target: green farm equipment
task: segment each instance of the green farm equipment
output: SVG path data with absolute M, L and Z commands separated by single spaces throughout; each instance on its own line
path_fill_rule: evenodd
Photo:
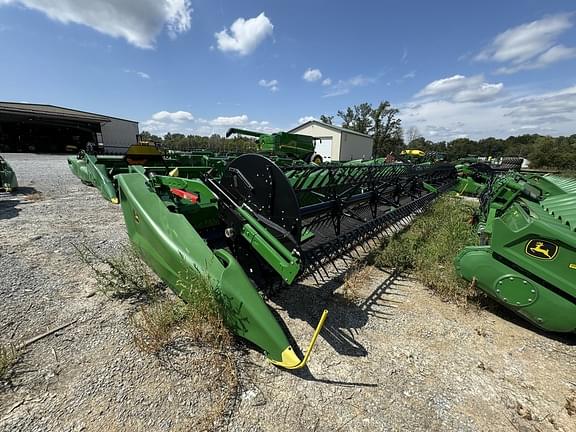
M 308 276 L 322 282 L 330 278 L 327 268 L 332 265 L 338 272 L 353 259 L 358 250 L 424 209 L 441 193 L 452 187 L 456 179 L 456 171 L 451 164 L 438 164 L 427 166 L 376 163 L 372 161 L 324 165 L 305 163 L 280 165 L 262 154 L 246 154 L 230 160 L 220 173 L 208 172 L 193 178 L 160 175 L 140 169 L 116 176 L 121 206 L 130 239 L 149 266 L 184 300 L 190 299 L 191 293 L 180 281 L 191 271 L 206 274 L 211 280 L 217 295 L 225 306 L 227 323 L 236 334 L 250 341 L 265 352 L 271 362 L 284 368 L 293 369 L 304 367 L 326 317 L 326 311 L 322 315 L 306 354 L 302 359 L 291 345 L 287 335 L 261 296 Z
M 269 134 L 235 128 L 230 128 L 226 134 L 227 138 L 234 134 L 250 136 L 258 138 L 257 142 L 259 147 L 259 153 L 269 155 L 274 154 L 307 161 L 313 161 L 320 164 L 322 160 L 320 156 L 314 154 L 315 146 L 314 137 L 284 132 L 280 132 Z
M 457 193 L 461 195 L 468 195 L 477 197 L 483 193 L 486 188 L 486 185 L 495 174 L 495 173 L 489 165 L 482 163 L 461 163 L 456 165 L 458 180 L 454 188 Z
M 86 184 L 96 187 L 105 199 L 113 203 L 118 204 L 117 184 L 114 178 L 117 175 L 137 171 L 190 178 L 196 178 L 210 170 L 214 172 L 221 172 L 232 157 L 227 155 L 220 155 L 205 151 L 191 152 L 173 152 L 165 156 L 153 146 L 134 145 L 130 147 L 125 155 L 95 155 L 82 151 L 76 156 L 69 156 L 68 161 L 70 170 Z
M 119 202 L 115 176 L 141 170 L 145 172 L 187 178 L 197 178 L 209 171 L 214 175 L 221 173 L 228 162 L 237 157 L 238 153 L 219 153 L 208 150 L 183 151 L 167 150 L 162 153 L 156 147 L 148 145 L 132 145 L 124 155 L 96 155 L 82 150 L 77 156 L 68 156 L 68 163 L 71 171 L 86 184 L 97 188 L 105 199 L 115 204 Z M 268 156 L 280 167 L 305 164 L 303 160 L 304 156 L 313 154 L 314 145 L 310 137 L 279 132 L 271 135 L 260 135 L 259 152 Z M 248 131 L 244 131 L 237 129 L 230 129 L 228 136 L 233 133 L 258 134 Z
M 0 155 L 0 189 L 5 191 L 10 192 L 18 187 L 18 184 L 15 172 L 13 170 L 6 160 Z
M 480 198 L 480 208 L 478 212 L 478 229 L 480 237 L 480 246 L 468 246 L 457 256 L 455 263 L 458 273 L 467 280 L 472 281 L 492 298 L 544 330 L 559 332 L 576 332 L 576 181 L 555 176 L 510 172 L 505 175 L 490 178 Z

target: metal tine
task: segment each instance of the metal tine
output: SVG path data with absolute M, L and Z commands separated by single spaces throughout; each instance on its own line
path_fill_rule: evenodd
M 310 273 L 314 279 L 316 285 L 319 286 L 320 284 L 316 275 L 316 272 L 315 271 Z
M 326 271 L 325 270 L 321 262 L 320 261 L 315 259 L 311 268 L 307 270 L 311 273 L 311 274 L 316 275 L 320 278 L 322 282 L 326 282 L 326 279 L 322 273 L 322 270 Z M 328 274 L 325 272 L 327 277 L 329 278 Z M 314 276 L 315 278 L 316 280 L 316 276 Z

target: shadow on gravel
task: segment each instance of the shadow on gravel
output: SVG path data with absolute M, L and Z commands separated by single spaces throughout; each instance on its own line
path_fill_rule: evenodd
M 311 381 L 326 384 L 343 386 L 348 387 L 378 387 L 378 384 L 374 383 L 353 382 L 332 380 L 326 379 L 319 379 L 313 376 L 308 367 L 305 367 L 304 369 L 293 371 L 287 371 L 287 372 L 307 381 Z
M 16 207 L 21 204 L 28 204 L 31 202 L 41 199 L 41 192 L 32 187 L 20 187 L 12 192 L 0 193 L 0 220 L 5 219 L 10 219 L 18 216 L 21 210 L 21 209 Z
M 15 206 L 21 204 L 19 200 L 13 198 L 11 199 L 4 199 L 0 200 L 0 220 L 6 219 L 10 219 L 19 215 L 20 209 Z M 0 196 L 1 198 L 5 198 L 1 195 Z
M 305 320 L 314 330 L 324 309 L 329 309 L 329 315 L 320 335 L 339 355 L 358 357 L 363 357 L 368 354 L 367 350 L 356 338 L 358 330 L 366 325 L 370 316 L 388 321 L 394 314 L 394 309 L 402 302 L 403 293 L 397 291 L 403 287 L 397 283 L 402 280 L 399 276 L 393 274 L 384 280 L 365 298 L 357 303 L 333 292 L 341 285 L 341 281 L 333 280 L 326 283 L 317 288 L 301 284 L 294 285 L 279 294 L 274 300 L 276 304 L 286 310 L 290 318 Z M 304 342 L 298 340 L 295 347 Z M 390 292 L 393 287 L 396 292 Z

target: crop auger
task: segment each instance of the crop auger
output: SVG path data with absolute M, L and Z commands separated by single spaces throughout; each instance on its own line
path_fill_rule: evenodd
M 542 329 L 557 332 L 576 332 L 576 180 L 550 175 L 510 172 L 504 175 L 488 177 L 480 197 L 480 207 L 477 217 L 480 246 L 469 246 L 462 250 L 455 260 L 457 272 L 500 303 Z
M 326 317 L 326 310 L 322 315 L 305 356 L 301 360 L 290 344 L 284 331 L 260 295 L 279 285 L 289 285 L 309 275 L 320 281 L 330 277 L 326 267 L 350 261 L 356 248 L 366 247 L 368 242 L 425 208 L 441 193 L 454 185 L 457 173 L 451 164 L 438 164 L 423 166 L 403 164 L 385 164 L 378 160 L 319 165 L 308 163 L 280 165 L 261 154 L 245 154 L 230 161 L 220 173 L 208 172 L 194 179 L 148 173 L 142 169 L 116 176 L 120 200 L 129 236 L 144 260 L 185 302 L 193 294 L 181 282 L 185 274 L 195 271 L 208 275 L 225 307 L 227 323 L 234 332 L 262 349 L 272 363 L 290 370 L 304 367 Z

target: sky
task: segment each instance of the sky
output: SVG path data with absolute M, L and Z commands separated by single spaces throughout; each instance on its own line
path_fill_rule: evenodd
M 228 127 L 242 127 L 268 132 L 290 129 L 321 114 L 332 115 L 354 104 L 387 100 L 398 110 L 404 130 L 416 128 L 419 134 L 434 141 L 468 137 L 474 139 L 536 133 L 555 136 L 576 134 L 576 5 L 572 0 L 440 1 L 292 0 L 288 1 L 230 0 L 0 0 L 0 100 L 51 104 L 140 121 L 140 129 L 161 135 L 167 132 L 204 135 L 223 134 Z

